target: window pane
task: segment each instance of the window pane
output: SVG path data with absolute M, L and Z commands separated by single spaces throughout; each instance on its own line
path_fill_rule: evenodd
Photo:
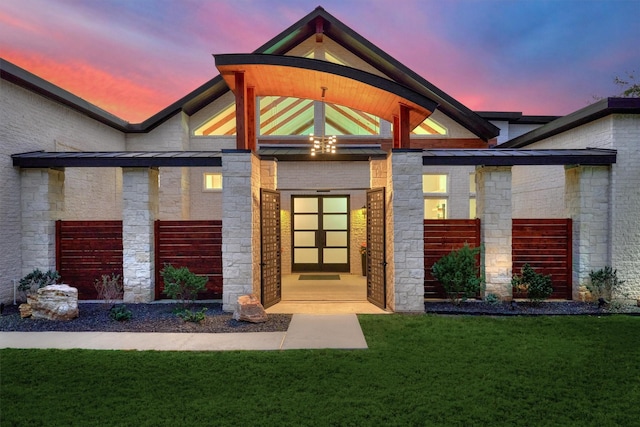
M 310 215 L 294 215 L 294 230 L 318 230 L 318 215 Z
M 469 213 L 469 217 L 470 219 L 474 219 L 477 217 L 476 200 L 475 198 L 470 198 L 470 203 L 469 207 L 470 207 Z
M 446 219 L 447 217 L 446 207 L 447 199 L 432 199 L 424 198 L 424 219 Z
M 326 233 L 326 246 L 336 246 L 347 247 L 347 231 L 331 231 Z
M 470 176 L 470 188 L 469 190 L 471 194 L 475 194 L 476 192 L 476 177 L 475 173 L 471 173 Z
M 339 249 L 333 248 L 325 248 L 323 251 L 323 259 L 324 263 L 329 264 L 343 264 L 347 263 L 347 249 L 337 248 Z
M 447 175 L 439 175 L 423 174 L 423 193 L 447 193 Z
M 314 264 L 318 263 L 319 258 L 318 255 L 318 248 L 294 248 L 294 263 Z
M 347 213 L 347 197 L 332 198 L 323 198 L 323 213 Z
M 294 198 L 294 213 L 318 213 L 318 198 L 311 197 L 309 198 Z
M 204 173 L 204 189 L 209 190 L 222 189 L 222 173 Z
M 347 214 L 330 214 L 328 215 L 323 215 L 323 228 L 329 230 L 347 230 Z
M 313 231 L 294 231 L 294 246 L 305 246 L 312 247 L 316 246 L 315 237 L 317 232 Z

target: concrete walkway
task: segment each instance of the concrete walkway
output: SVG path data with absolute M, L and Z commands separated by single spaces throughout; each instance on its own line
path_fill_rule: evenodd
M 364 349 L 368 348 L 356 315 L 352 314 L 329 315 L 313 314 L 294 314 L 287 332 L 233 333 L 139 333 L 117 332 L 0 332 L 0 348 L 45 349 L 135 350 L 180 351 L 268 350 L 309 349 Z

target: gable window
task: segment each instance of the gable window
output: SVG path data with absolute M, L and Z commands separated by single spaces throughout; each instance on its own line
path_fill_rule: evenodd
M 448 176 L 445 174 L 423 174 L 422 180 L 423 182 L 424 206 L 424 219 L 447 219 L 448 189 Z
M 217 173 L 205 172 L 203 175 L 203 191 L 218 191 L 222 190 L 222 173 Z

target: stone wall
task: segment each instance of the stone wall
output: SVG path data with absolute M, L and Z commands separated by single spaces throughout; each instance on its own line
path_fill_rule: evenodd
M 123 273 L 124 295 L 124 302 L 132 303 L 151 302 L 155 297 L 154 229 L 154 222 L 158 215 L 158 169 L 132 168 L 123 168 Z
M 486 285 L 486 294 L 493 293 L 500 296 L 504 299 L 510 300 L 512 296 L 511 280 L 512 276 L 512 251 L 511 166 L 503 166 L 501 167 L 477 167 L 476 172 L 477 196 L 477 212 L 481 222 L 481 240 L 484 246 L 484 255 L 481 259 L 482 269 L 485 275 Z
M 251 152 L 231 150 L 223 153 L 222 161 L 223 177 L 223 207 L 222 226 L 223 300 L 223 311 L 234 311 L 238 296 L 252 293 L 254 289 L 254 256 L 253 246 L 254 242 L 253 230 L 254 222 L 253 210 L 254 202 L 253 178 L 254 156 Z
M 393 226 L 393 245 L 392 252 L 387 254 L 388 262 L 393 264 L 393 282 L 395 298 L 393 311 L 402 312 L 417 312 L 424 311 L 424 237 L 422 191 L 422 150 L 416 150 L 407 151 L 401 150 L 394 150 L 391 156 L 392 178 L 393 191 L 390 195 L 391 215 Z
M 124 150 L 124 134 L 110 127 L 30 91 L 0 79 L 0 152 L 0 216 L 0 226 L 3 231 L 0 243 L 0 301 L 9 302 L 13 297 L 13 280 L 19 280 L 29 267 L 24 267 L 20 248 L 22 243 L 21 186 L 21 170 L 12 166 L 11 154 L 41 150 L 54 151 Z M 59 219 L 75 219 L 80 216 L 96 219 L 96 215 L 119 219 L 121 210 L 118 202 L 120 198 L 117 169 L 105 169 L 98 172 L 81 169 L 68 169 L 65 174 L 65 197 L 64 210 L 57 213 Z M 91 191 L 69 191 L 74 188 L 90 188 Z M 48 267 L 42 264 L 39 268 Z

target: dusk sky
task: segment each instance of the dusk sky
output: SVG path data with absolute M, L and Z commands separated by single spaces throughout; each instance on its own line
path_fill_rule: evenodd
M 130 122 L 140 122 L 187 94 L 218 74 L 211 54 L 252 52 L 319 5 L 371 42 L 471 109 L 479 111 L 520 111 L 530 115 L 564 115 L 586 106 L 597 97 L 614 96 L 622 91 L 613 82 L 615 76 L 626 77 L 627 72 L 640 72 L 640 0 L 263 0 L 1 0 L 0 5 L 0 56 L 5 59 Z

